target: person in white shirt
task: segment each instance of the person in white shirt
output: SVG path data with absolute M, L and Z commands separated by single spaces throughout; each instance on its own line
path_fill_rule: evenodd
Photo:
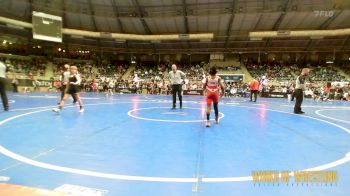
M 61 86 L 60 91 L 61 89 L 61 97 L 60 101 L 62 100 L 65 94 L 67 86 L 69 85 L 69 79 L 70 73 L 69 68 L 70 70 L 70 66 L 69 64 L 65 64 L 64 66 L 64 70 L 61 71 L 63 71 L 60 76 Z M 74 104 L 78 101 L 77 100 L 73 93 L 72 96 L 73 100 L 73 104 Z M 59 101 L 58 104 L 60 103 Z
M 191 88 L 191 90 L 197 90 L 197 84 L 193 84 Z
M 142 81 L 138 76 L 137 74 L 134 74 L 133 83 L 135 84 L 137 89 L 140 87 L 140 82 Z
M 3 106 L 5 111 L 9 111 L 9 105 L 7 96 L 5 88 L 6 86 L 6 77 L 7 67 L 1 60 L 0 62 L 0 92 Z
M 114 80 L 110 80 L 108 83 L 108 90 L 106 96 L 110 95 L 108 94 L 113 95 L 113 91 L 115 86 L 115 81 Z
M 173 101 L 173 105 L 172 109 L 175 109 L 176 107 L 176 95 L 177 93 L 179 98 L 180 104 L 180 109 L 182 109 L 182 86 L 185 78 L 185 74 L 181 71 L 176 69 L 178 68 L 177 67 L 174 63 L 172 66 L 172 71 L 169 72 L 169 80 L 172 87 Z
M 260 81 L 259 91 L 261 92 L 262 97 L 267 97 L 268 87 L 268 78 L 267 80 L 266 76 L 262 76 L 262 79 Z
M 19 82 L 16 76 L 15 75 L 11 83 L 13 87 L 13 91 L 14 93 L 18 93 L 18 86 Z

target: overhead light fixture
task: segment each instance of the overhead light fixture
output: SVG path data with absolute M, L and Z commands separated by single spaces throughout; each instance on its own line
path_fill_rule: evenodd
M 286 30 L 279 30 L 281 31 L 277 31 L 277 36 L 288 36 L 292 33 L 290 31 Z
M 25 28 L 17 25 L 7 24 L 5 25 L 10 28 L 20 29 L 24 29 Z
M 331 61 L 328 61 L 325 63 L 329 64 L 333 64 L 335 62 Z
M 190 35 L 188 34 L 180 34 L 178 35 L 179 39 L 188 40 L 190 37 Z
M 111 38 L 115 39 L 130 40 L 139 40 L 143 41 L 160 40 L 182 40 L 183 37 L 177 35 L 179 34 L 172 34 L 150 35 L 130 34 L 116 33 L 111 33 Z M 69 35 L 73 38 L 81 38 L 88 37 L 97 38 L 101 38 L 101 32 L 90 31 L 74 29 L 66 28 L 62 28 L 62 33 L 68 35 Z M 33 23 L 25 22 L 4 17 L 0 17 L 0 22 L 2 23 L 14 25 L 19 26 L 25 28 L 33 28 Z M 190 34 L 188 39 L 193 40 L 209 39 L 213 39 L 214 35 L 213 33 L 198 33 L 194 34 Z M 45 23 L 52 23 L 51 20 L 55 20 L 62 21 L 62 17 L 46 14 L 39 12 L 34 12 L 32 14 L 38 17 L 42 17 L 47 18 Z M 33 39 L 40 39 L 50 41 L 58 42 L 62 42 L 62 37 L 51 37 L 37 34 L 33 34 Z M 137 17 L 137 13 L 133 12 L 132 13 L 127 13 L 126 17 L 127 16 L 132 16 Z M 193 10 L 188 10 L 188 15 L 193 14 Z M 262 36 L 257 36 L 260 37 Z
M 251 37 L 250 40 L 253 41 L 262 41 L 262 38 L 260 37 Z
M 85 36 L 75 35 L 70 35 L 72 38 L 83 39 L 84 37 Z
M 125 43 L 127 41 L 124 39 L 115 39 L 115 42 L 120 43 Z
M 50 22 L 45 20 L 42 20 L 42 23 L 48 25 L 50 24 Z
M 325 37 L 321 36 L 310 36 L 310 39 L 323 39 Z

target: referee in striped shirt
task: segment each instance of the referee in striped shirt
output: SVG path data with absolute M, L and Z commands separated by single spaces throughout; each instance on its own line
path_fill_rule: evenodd
M 182 86 L 185 78 L 185 74 L 181 71 L 176 69 L 178 68 L 177 67 L 174 63 L 172 66 L 172 71 L 169 72 L 169 80 L 172 87 L 173 101 L 173 105 L 172 109 L 175 109 L 176 107 L 176 95 L 177 93 L 179 98 L 180 104 L 180 109 L 182 109 Z

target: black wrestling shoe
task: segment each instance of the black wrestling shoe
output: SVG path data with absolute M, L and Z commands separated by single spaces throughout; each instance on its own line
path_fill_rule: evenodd
M 219 124 L 219 118 L 217 117 L 215 117 L 215 124 Z

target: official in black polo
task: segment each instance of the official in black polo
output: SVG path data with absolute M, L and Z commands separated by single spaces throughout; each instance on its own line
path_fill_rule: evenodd
M 176 95 L 177 93 L 179 98 L 180 104 L 180 110 L 182 107 L 182 86 L 185 78 L 185 74 L 181 71 L 176 69 L 178 68 L 177 67 L 174 63 L 172 66 L 172 71 L 169 72 L 169 80 L 172 87 L 173 101 L 173 105 L 172 109 L 175 109 L 176 107 Z
M 6 84 L 6 77 L 7 67 L 4 62 L 0 60 L 0 92 L 3 106 L 5 111 L 7 111 L 9 110 L 9 106 L 8 99 L 7 97 L 5 88 Z
M 311 70 L 307 68 L 303 68 L 301 74 L 297 77 L 295 85 L 295 89 L 294 93 L 296 101 L 295 103 L 294 112 L 296 114 L 304 114 L 304 113 L 301 109 L 301 105 L 303 101 L 305 85 L 305 80 L 308 75 L 309 75 L 310 71 Z

